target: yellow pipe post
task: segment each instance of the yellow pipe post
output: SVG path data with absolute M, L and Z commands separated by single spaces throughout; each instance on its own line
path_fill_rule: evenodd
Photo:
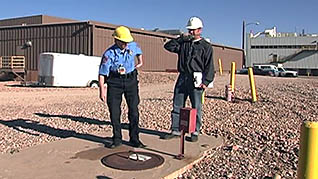
M 220 57 L 218 61 L 219 67 L 219 72 L 221 76 L 223 73 L 222 63 Z
M 306 121 L 302 124 L 301 128 L 300 143 L 300 149 L 298 165 L 297 178 L 300 179 L 317 179 L 318 177 L 318 122 L 314 122 Z
M 203 105 L 205 101 L 205 91 L 202 92 L 201 101 Z
M 231 75 L 230 84 L 232 88 L 231 87 L 232 91 L 233 93 L 235 89 L 235 69 L 236 69 L 235 65 L 236 67 L 235 62 L 232 62 L 231 65 Z
M 252 102 L 256 102 L 257 101 L 256 90 L 254 78 L 253 71 L 252 67 L 249 67 L 248 70 L 249 79 L 250 83 L 251 92 L 252 98 Z

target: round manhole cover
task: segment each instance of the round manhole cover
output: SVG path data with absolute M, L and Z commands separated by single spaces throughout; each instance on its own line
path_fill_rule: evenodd
M 105 166 L 116 169 L 123 170 L 129 170 L 133 171 L 138 170 L 144 170 L 154 168 L 160 166 L 164 163 L 164 158 L 159 155 L 147 152 L 128 151 L 126 152 L 120 152 L 109 155 L 102 158 L 101 161 Z

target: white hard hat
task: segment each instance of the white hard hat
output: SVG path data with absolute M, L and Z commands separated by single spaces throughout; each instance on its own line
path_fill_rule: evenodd
M 195 29 L 202 28 L 203 26 L 203 24 L 200 18 L 196 17 L 191 17 L 188 22 L 186 28 L 189 29 Z

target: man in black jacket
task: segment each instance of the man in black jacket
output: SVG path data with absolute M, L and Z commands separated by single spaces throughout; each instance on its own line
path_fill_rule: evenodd
M 191 135 L 190 141 L 194 142 L 198 141 L 198 137 L 202 123 L 201 117 L 202 111 L 202 96 L 203 92 L 214 79 L 214 74 L 213 51 L 211 44 L 202 38 L 201 35 L 203 24 L 201 20 L 197 17 L 191 17 L 188 22 L 187 27 L 189 34 L 180 36 L 180 37 L 171 40 L 164 45 L 164 48 L 169 51 L 178 54 L 178 62 L 177 67 L 179 74 L 174 90 L 173 105 L 173 109 L 171 115 L 172 122 L 171 127 L 172 132 L 161 137 L 164 139 L 170 139 L 180 137 L 179 124 L 179 119 L 180 109 L 184 107 L 187 97 L 189 96 L 192 107 L 193 108 L 197 109 L 196 122 L 196 130 Z M 196 79 L 197 84 L 193 83 Z M 198 76 L 195 74 L 201 74 Z

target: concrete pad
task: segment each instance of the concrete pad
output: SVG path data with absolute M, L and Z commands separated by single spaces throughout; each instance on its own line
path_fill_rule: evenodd
M 208 150 L 221 146 L 224 140 L 220 137 L 216 138 L 211 136 L 200 135 L 198 142 L 193 143 L 189 142 L 185 142 L 185 159 L 179 160 L 174 158 L 179 152 L 180 139 L 163 140 L 159 138 L 158 133 L 144 132 L 139 134 L 142 141 L 148 148 L 140 149 L 131 147 L 125 144 L 115 149 L 104 148 L 104 144 L 80 137 L 75 136 L 54 142 L 40 145 L 26 149 L 18 153 L 12 154 L 4 154 L 0 155 L 0 179 L 22 178 L 27 179 L 48 179 L 55 178 L 82 179 L 92 178 L 101 179 L 118 178 L 122 179 L 133 178 L 174 178 L 192 167 L 196 163 L 200 161 Z M 155 168 L 139 171 L 126 171 L 114 169 L 105 166 L 101 163 L 101 159 L 105 156 L 118 152 L 128 151 L 130 150 L 148 152 L 157 154 L 163 157 L 166 161 L 160 166 Z M 129 139 L 127 130 L 123 130 L 123 138 L 128 141 Z M 110 131 L 105 135 L 111 136 Z

